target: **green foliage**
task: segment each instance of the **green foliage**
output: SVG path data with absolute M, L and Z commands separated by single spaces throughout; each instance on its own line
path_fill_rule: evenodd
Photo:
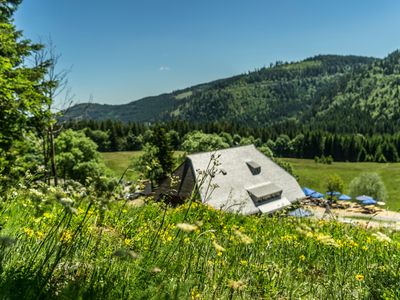
M 378 174 L 374 173 L 364 173 L 359 176 L 353 179 L 350 184 L 349 188 L 350 190 L 350 194 L 354 197 L 361 195 L 365 195 L 370 196 L 379 201 L 385 201 L 387 196 L 386 188 L 382 180 Z
M 337 174 L 333 174 L 329 176 L 326 183 L 326 191 L 332 193 L 332 192 L 336 192 L 343 193 L 344 189 L 344 182 L 342 178 Z
M 167 177 L 167 175 L 171 173 L 175 163 L 172 146 L 170 141 L 171 131 L 168 135 L 163 127 L 159 126 L 155 126 L 152 131 L 147 131 L 147 138 L 150 142 L 145 144 L 143 148 L 143 155 L 133 161 L 131 164 L 135 169 L 142 173 L 145 178 L 149 178 L 153 183 L 158 183 Z
M 146 143 L 143 148 L 143 154 L 139 157 L 134 158 L 131 162 L 131 167 L 141 173 L 144 178 L 148 178 L 154 183 L 163 178 L 165 174 L 163 169 L 158 159 L 159 153 L 159 149 L 154 145 Z
M 182 145 L 182 150 L 189 153 L 204 152 L 222 149 L 229 148 L 229 144 L 220 136 L 216 134 L 207 134 L 200 131 L 195 131 L 187 134 L 184 138 Z
M 106 167 L 101 163 L 99 154 L 97 151 L 97 145 L 81 131 L 79 132 L 69 129 L 62 132 L 55 140 L 57 157 L 56 157 L 58 172 L 64 180 L 67 179 L 73 179 L 85 184 L 85 179 L 89 177 L 98 178 L 106 173 Z
M 28 61 L 32 54 L 41 49 L 41 45 L 31 43 L 29 40 L 24 39 L 21 31 L 18 31 L 12 23 L 12 15 L 20 2 L 15 0 L 13 1 L 7 0 L 0 3 L 0 103 L 0 158 L 0 169 L 3 174 L 9 174 L 14 166 L 15 162 L 19 155 L 13 148 L 14 143 L 21 140 L 28 132 L 34 131 L 37 125 L 37 121 L 44 117 L 42 108 L 49 103 L 50 100 L 43 96 L 41 82 L 47 70 L 48 65 L 45 61 L 42 65 L 31 67 Z
M 107 151 L 108 151 L 110 147 L 110 143 L 109 138 L 110 140 L 110 135 L 108 132 L 100 130 L 92 130 L 89 128 L 85 128 L 84 131 L 85 135 L 95 142 L 98 146 L 98 150 L 102 152 Z
M 266 156 L 272 158 L 274 156 L 272 150 L 265 144 L 260 147 L 258 147 L 258 150 L 264 154 Z

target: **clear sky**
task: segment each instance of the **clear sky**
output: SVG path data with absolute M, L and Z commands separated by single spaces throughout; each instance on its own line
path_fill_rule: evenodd
M 23 30 L 26 36 L 35 41 L 40 37 L 45 38 L 50 35 L 62 55 L 60 67 L 68 68 L 72 65 L 69 82 L 77 102 L 86 102 L 92 94 L 94 102 L 118 104 L 125 103 L 147 96 L 154 95 L 253 70 L 278 60 L 289 61 L 297 60 L 318 54 L 351 54 L 381 57 L 400 47 L 400 0 L 338 0 L 332 1 L 310 0 L 132 0 L 24 0 L 15 17 L 18 28 Z

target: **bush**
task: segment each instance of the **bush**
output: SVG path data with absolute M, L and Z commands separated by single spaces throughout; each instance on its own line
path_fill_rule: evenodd
M 350 194 L 354 197 L 361 195 L 367 195 L 373 197 L 373 198 L 381 201 L 385 201 L 387 196 L 385 186 L 379 175 L 375 173 L 364 173 L 357 177 L 352 180 L 349 187 L 350 189 Z

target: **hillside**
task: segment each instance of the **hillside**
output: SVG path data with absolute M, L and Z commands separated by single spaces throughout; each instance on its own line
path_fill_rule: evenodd
M 359 128 L 366 124 L 377 124 L 383 132 L 387 126 L 398 126 L 400 117 L 400 94 L 399 87 L 400 53 L 397 51 L 382 59 L 354 56 L 320 55 L 293 63 L 280 63 L 252 72 L 196 86 L 168 94 L 145 98 L 123 105 L 80 104 L 70 109 L 64 118 L 71 119 L 81 118 L 90 119 L 116 119 L 124 121 L 150 121 L 176 119 L 188 120 L 194 122 L 226 121 L 255 126 L 266 126 L 290 120 L 304 124 L 322 124 L 323 126 L 340 127 L 345 125 L 347 131 Z

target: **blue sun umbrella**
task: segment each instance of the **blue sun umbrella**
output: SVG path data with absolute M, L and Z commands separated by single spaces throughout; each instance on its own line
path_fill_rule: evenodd
M 373 205 L 377 203 L 377 201 L 373 199 L 370 199 L 362 201 L 362 204 L 365 205 Z
M 323 198 L 324 196 L 324 195 L 318 192 L 315 192 L 309 196 L 312 198 Z
M 305 187 L 303 187 L 303 191 L 306 196 L 310 196 L 311 194 L 315 193 L 315 191 L 309 188 Z
M 349 196 L 344 194 L 343 194 L 337 199 L 340 200 L 344 200 L 345 201 L 353 199 Z
M 360 196 L 358 196 L 357 195 L 356 200 L 360 201 L 373 200 L 374 200 L 372 197 L 364 195 Z

